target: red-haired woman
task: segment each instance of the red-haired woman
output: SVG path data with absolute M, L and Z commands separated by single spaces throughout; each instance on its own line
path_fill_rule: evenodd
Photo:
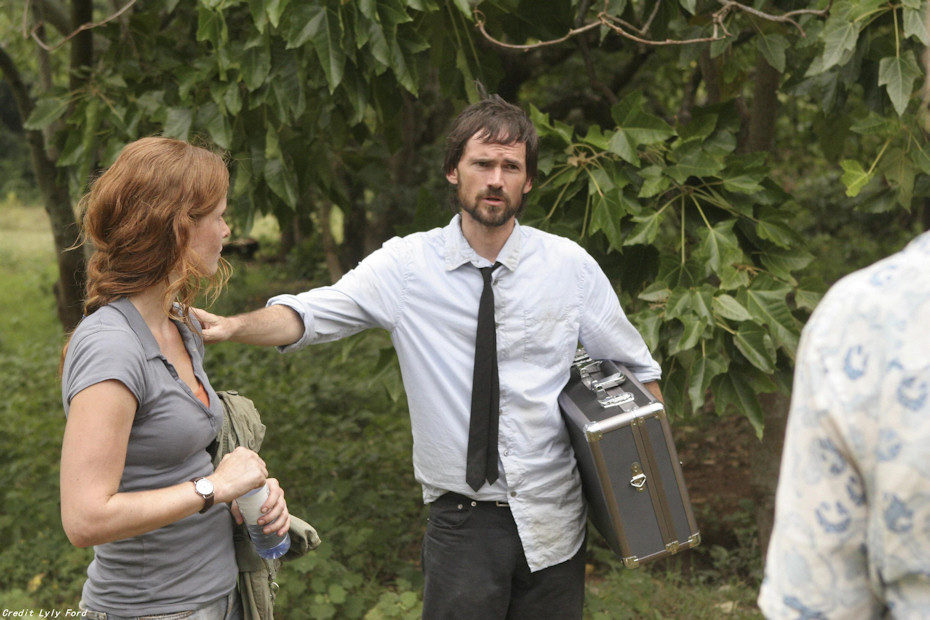
M 216 296 L 228 278 L 229 268 L 220 255 L 223 240 L 230 232 L 224 218 L 229 179 L 224 160 L 214 153 L 178 140 L 151 136 L 129 144 L 84 197 L 84 232 L 95 248 L 89 263 L 85 316 L 69 340 L 62 368 L 62 397 L 67 418 L 61 458 L 61 508 L 63 527 L 73 545 L 95 547 L 81 601 L 90 618 L 180 617 L 212 620 L 239 617 L 231 515 L 226 503 L 267 481 L 271 490 L 261 522 L 267 532 L 286 533 L 290 519 L 282 491 L 257 453 L 240 447 L 225 457 L 214 472 L 208 448 L 222 426 L 223 409 L 203 369 L 203 342 L 190 308 L 203 284 Z

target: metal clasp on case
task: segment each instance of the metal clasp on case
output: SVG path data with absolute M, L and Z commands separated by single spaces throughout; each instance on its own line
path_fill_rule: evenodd
M 630 481 L 630 485 L 640 492 L 645 491 L 645 486 L 647 481 L 647 477 L 643 472 L 642 467 L 639 462 L 634 462 L 631 466 L 632 477 Z
M 608 395 L 604 389 L 597 391 L 597 401 L 603 408 L 618 407 L 634 401 L 634 394 L 627 392 L 623 392 L 620 394 L 612 396 Z
M 622 384 L 626 381 L 626 377 L 622 373 L 618 372 L 599 380 L 592 381 L 591 388 L 596 391 L 601 389 L 605 390 L 611 388 L 616 387 Z
M 573 365 L 578 365 L 592 361 L 591 358 L 583 348 L 579 348 L 574 356 Z

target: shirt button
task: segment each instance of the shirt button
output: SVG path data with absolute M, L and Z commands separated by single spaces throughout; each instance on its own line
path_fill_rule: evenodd
M 508 450 L 504 450 L 503 454 L 504 456 L 508 456 L 510 455 L 510 451 Z
M 511 497 L 515 497 L 517 496 L 517 492 L 515 491 L 511 491 L 510 494 Z

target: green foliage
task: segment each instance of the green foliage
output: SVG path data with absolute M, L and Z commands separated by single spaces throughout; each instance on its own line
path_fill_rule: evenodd
M 543 228 L 568 222 L 583 235 L 603 235 L 599 245 L 608 251 L 624 253 L 637 246 L 648 246 L 657 258 L 657 269 L 643 272 L 622 291 L 628 311 L 669 373 L 666 400 L 671 411 L 697 410 L 704 405 L 706 389 L 714 391 L 718 413 L 731 407 L 746 414 L 761 433 L 761 412 L 755 394 L 775 388 L 763 373 L 772 374 L 781 360 L 793 359 L 800 329 L 796 306 L 788 298 L 797 282 L 793 274 L 810 261 L 790 223 L 799 208 L 769 177 L 763 156 L 736 153 L 734 110 L 719 106 L 697 110 L 689 124 L 673 128 L 646 110 L 644 96 L 635 92 L 612 108 L 617 127 L 597 129 L 582 136 L 533 109 L 533 119 L 541 134 L 547 179 L 540 183 L 529 212 Z
M 799 176 L 824 173 L 833 183 L 834 205 L 873 213 L 916 210 L 930 195 L 930 157 L 920 125 L 917 54 L 930 38 L 922 21 L 923 2 L 908 0 L 899 4 L 869 0 L 818 0 L 792 24 L 763 18 L 782 9 L 772 3 L 759 3 L 755 13 L 730 6 L 714 42 L 655 48 L 629 46 L 612 28 L 517 57 L 478 42 L 475 7 L 492 36 L 519 44 L 557 38 L 604 10 L 602 4 L 562 0 L 532 13 L 526 1 L 437 3 L 433 0 L 378 0 L 299 3 L 276 0 L 203 0 L 195 4 L 164 0 L 144 3 L 94 31 L 96 62 L 82 86 L 71 92 L 61 71 L 48 89 L 35 89 L 36 106 L 25 125 L 53 130 L 59 165 L 82 188 L 93 168 L 110 163 L 125 142 L 155 132 L 191 139 L 205 138 L 230 152 L 232 209 L 241 222 L 272 213 L 283 225 L 295 222 L 345 271 L 388 236 L 436 225 L 444 181 L 436 174 L 444 125 L 464 100 L 478 98 L 474 79 L 529 102 L 543 139 L 539 173 L 525 218 L 532 224 L 579 239 L 620 285 L 622 301 L 662 364 L 670 411 L 695 413 L 712 403 L 718 413 L 741 411 L 762 431 L 757 394 L 786 385 L 802 321 L 828 283 L 814 279 L 813 253 L 798 225 L 806 206 L 794 191 Z M 655 13 L 634 2 L 609 2 L 606 12 L 625 23 L 642 25 L 645 39 L 693 40 L 713 36 L 719 2 L 657 3 Z M 782 75 L 767 118 L 779 147 L 767 156 L 747 152 L 752 106 L 765 107 L 755 89 L 766 64 Z M 26 43 L 16 42 L 18 58 L 28 57 Z M 5 17 L 0 24 L 5 33 L 17 27 Z

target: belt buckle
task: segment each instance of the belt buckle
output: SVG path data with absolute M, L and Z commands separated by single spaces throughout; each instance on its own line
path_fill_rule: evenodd
M 509 503 L 505 501 L 494 500 L 494 505 L 497 507 L 502 507 L 509 508 Z

